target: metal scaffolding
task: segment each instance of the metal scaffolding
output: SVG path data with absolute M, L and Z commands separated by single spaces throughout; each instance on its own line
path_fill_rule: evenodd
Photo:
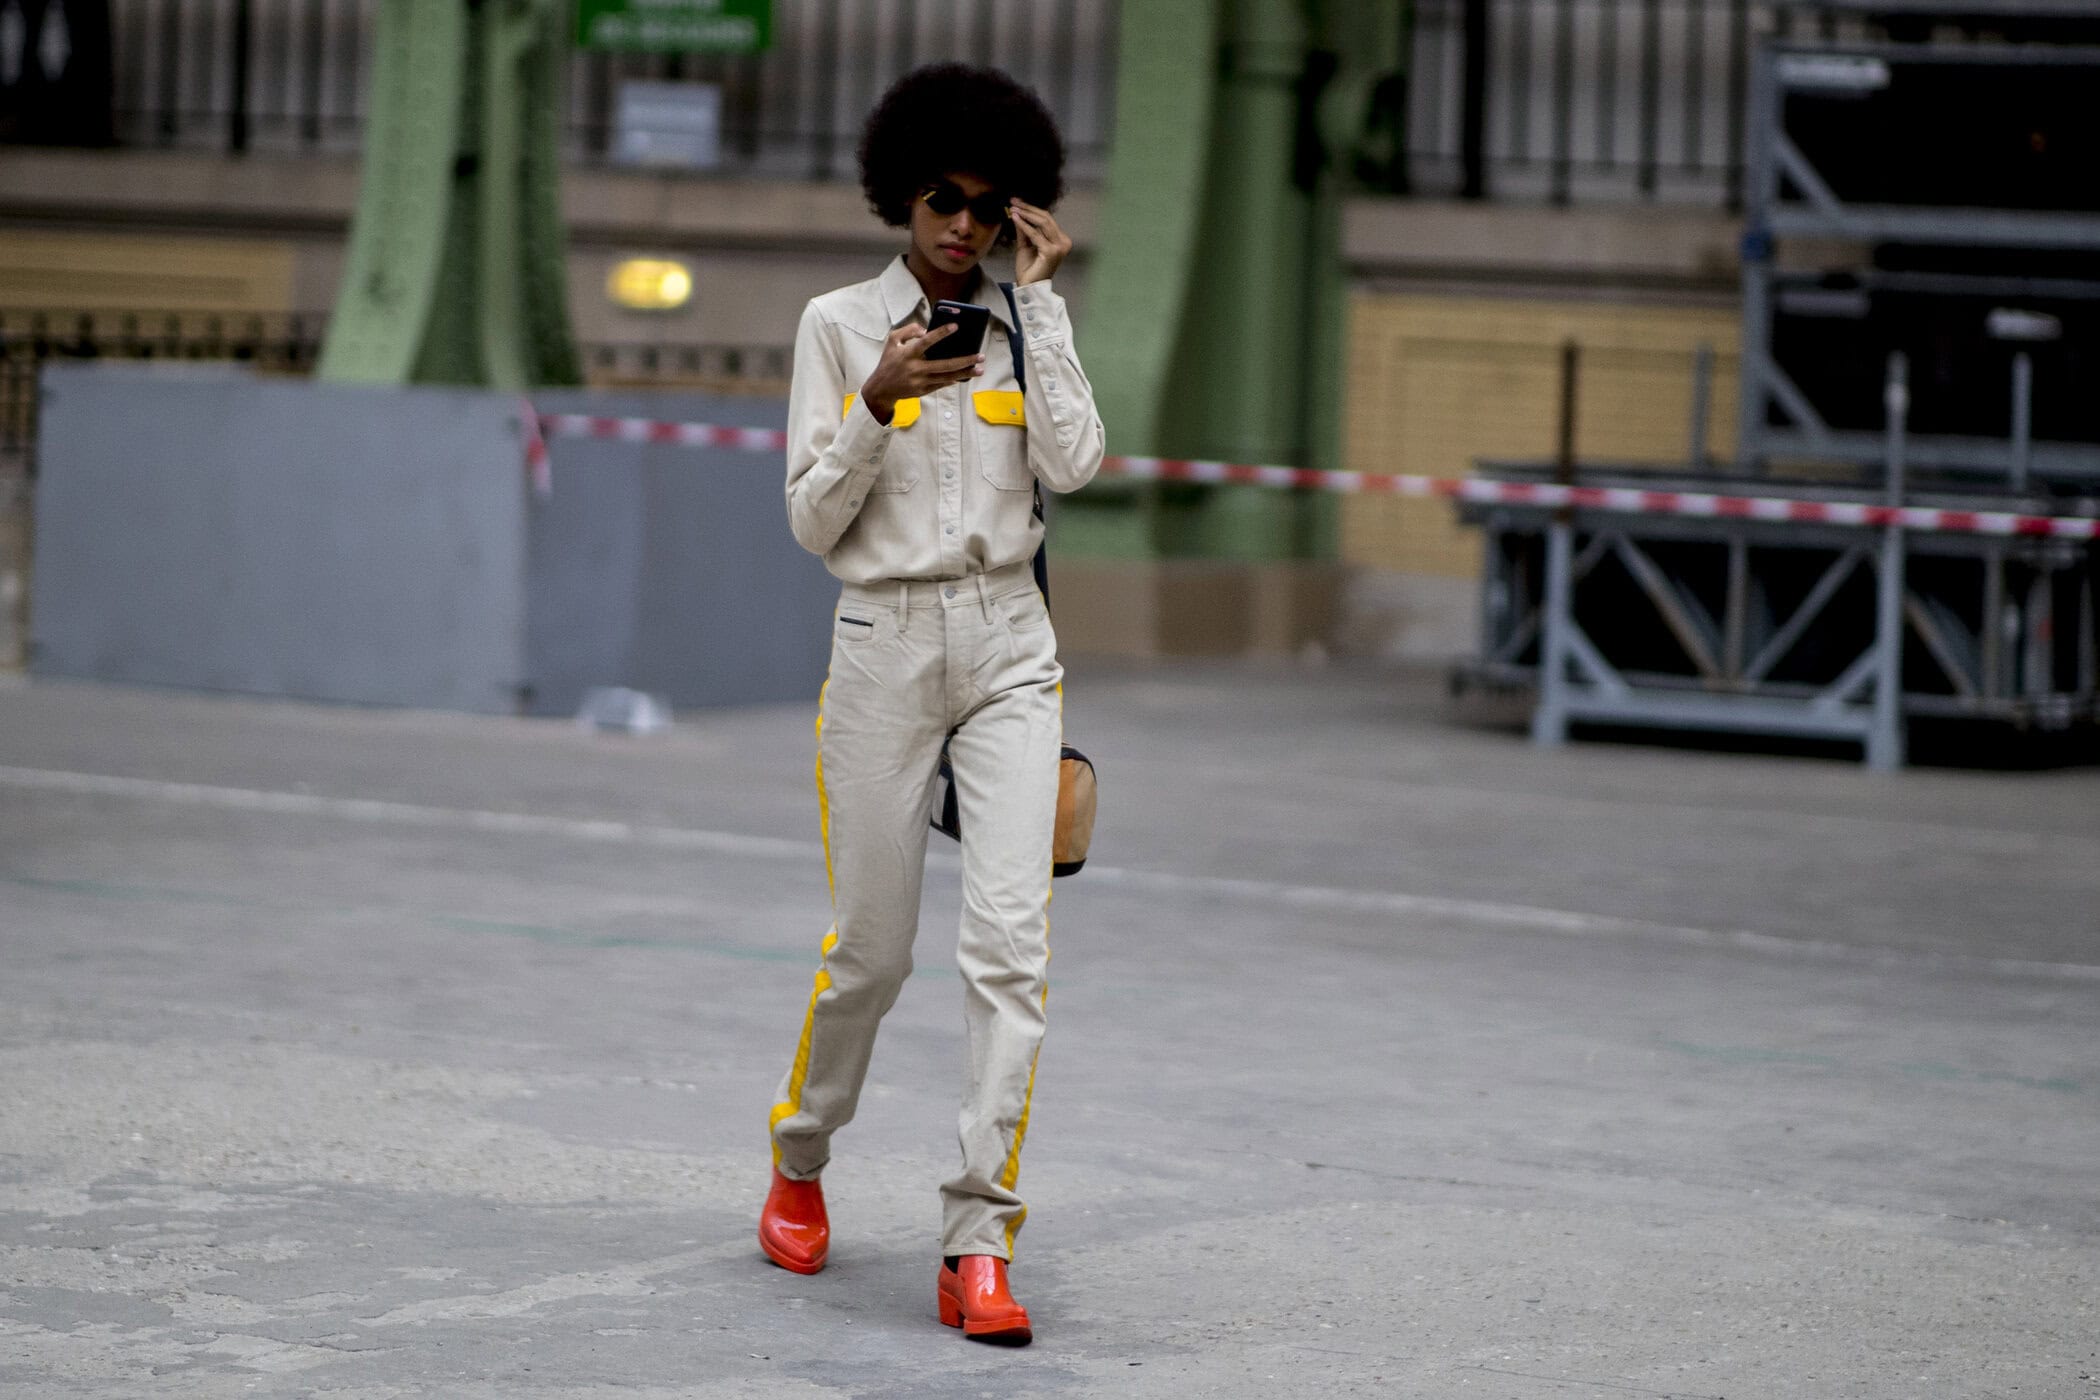
M 1961 46 L 1772 41 L 1757 54 L 1750 93 L 1739 460 L 1663 470 L 1578 464 L 1574 450 L 1575 350 L 1565 360 L 1560 458 L 1551 464 L 1481 463 L 1494 479 L 1773 496 L 1980 511 L 2100 516 L 2100 434 L 2063 404 L 2038 398 L 2033 346 L 2081 326 L 2028 308 L 2042 302 L 2079 313 L 2100 296 L 2100 192 L 2065 181 L 2062 207 L 1983 207 L 1954 198 L 1932 203 L 1930 160 L 1905 168 L 1925 175 L 1924 198 L 1861 199 L 1820 165 L 1791 119 L 1790 95 L 1880 92 L 1905 67 L 1936 66 L 1942 84 L 2025 66 L 2100 86 L 2100 48 L 1989 44 Z M 1796 521 L 1624 514 L 1497 504 L 1463 512 L 1486 532 L 1479 655 L 1459 669 L 1459 682 L 1535 686 L 1534 741 L 1558 745 L 1576 723 L 1742 732 L 1858 742 L 1870 767 L 1895 768 L 1906 760 L 1908 721 L 1928 717 L 2060 732 L 2100 722 L 2100 636 L 2094 544 L 2058 538 L 1984 536 Z M 1961 300 L 2008 356 L 2001 411 L 1965 381 L 1964 411 L 1980 402 L 2002 432 L 1936 431 L 1953 418 L 1947 404 L 1923 395 L 1896 327 L 1877 326 L 1888 353 L 1845 366 L 1842 414 L 1821 406 L 1774 347 L 1776 319 L 1801 308 L 1871 321 L 1877 295 Z M 1796 238 L 1864 245 L 1863 264 L 1834 273 L 1781 268 L 1782 244 Z M 1695 368 L 1693 442 L 1703 441 L 1707 367 Z M 2037 438 L 2038 407 L 2057 435 Z
M 2100 271 L 2081 276 L 2033 275 L 2027 253 L 2086 254 L 2100 270 L 2100 208 L 1986 208 L 1964 203 L 1870 202 L 1852 197 L 1802 149 L 1790 96 L 1868 91 L 1906 70 L 2022 71 L 2100 91 L 2100 48 L 1990 45 L 1826 44 L 1774 41 L 1755 56 L 1750 99 L 1747 202 L 1742 267 L 1743 309 L 1740 456 L 1757 467 L 1795 458 L 1876 468 L 1884 458 L 1883 434 L 1832 424 L 1774 352 L 1774 321 L 1788 306 L 1853 298 L 1863 313 L 1878 292 L 1901 292 L 1920 297 L 2100 303 Z M 2006 384 L 2008 431 L 2000 435 L 1936 434 L 1913 437 L 1909 462 L 1918 471 L 1958 473 L 2015 486 L 2055 480 L 2090 490 L 2100 479 L 2100 442 L 2034 442 L 2031 431 L 2034 386 L 2031 355 L 2016 351 Z M 2003 259 L 1988 271 L 1902 271 L 1861 265 L 1837 275 L 1780 270 L 1781 245 L 1792 239 L 1846 240 L 1860 244 L 1993 251 Z M 2017 322 L 2003 338 L 2019 340 Z

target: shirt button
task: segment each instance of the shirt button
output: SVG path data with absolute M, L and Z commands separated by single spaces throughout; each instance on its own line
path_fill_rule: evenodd
M 953 525 L 945 526 L 945 533 L 951 536 L 955 534 L 955 528 Z
M 849 508 L 857 508 L 861 505 L 861 501 L 858 499 L 849 500 Z
M 947 587 L 943 590 L 945 598 L 952 599 L 956 597 L 957 591 L 954 587 Z

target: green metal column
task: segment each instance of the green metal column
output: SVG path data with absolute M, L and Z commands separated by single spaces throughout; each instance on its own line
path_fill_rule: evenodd
M 1346 284 L 1340 257 L 1340 207 L 1348 176 L 1397 64 L 1403 7 L 1320 0 L 1151 0 L 1124 9 L 1116 125 L 1100 252 L 1089 289 L 1088 360 L 1114 451 L 1330 467 L 1337 464 Z M 1080 550 L 1266 559 L 1331 557 L 1335 503 L 1329 498 L 1185 486 L 1127 489 L 1121 520 L 1112 519 L 1113 492 L 1077 513 Z
M 559 191 L 559 120 L 567 15 L 563 0 L 382 0 L 360 198 L 344 277 L 320 365 L 321 378 L 342 381 L 474 384 L 513 390 L 581 381 L 568 323 Z
M 1201 247 L 1202 291 L 1188 305 L 1170 432 L 1188 445 L 1185 455 L 1267 463 L 1300 463 L 1304 458 L 1306 295 L 1328 253 L 1312 241 L 1311 199 L 1294 179 L 1309 36 L 1302 5 L 1274 0 L 1225 0 L 1226 25 L 1219 56 L 1221 82 L 1210 144 L 1210 167 Z M 1294 558 L 1303 496 L 1239 490 L 1210 490 L 1198 510 L 1167 515 L 1160 544 L 1166 553 L 1249 558 Z
M 1146 0 L 1121 7 L 1114 131 L 1100 249 L 1089 276 L 1086 358 L 1112 451 L 1158 455 L 1180 437 L 1171 393 L 1189 301 L 1216 288 L 1206 262 L 1215 239 L 1204 218 L 1221 23 L 1218 0 Z M 1061 546 L 1089 554 L 1144 558 L 1154 554 L 1161 491 L 1108 478 L 1060 505 L 1055 518 Z

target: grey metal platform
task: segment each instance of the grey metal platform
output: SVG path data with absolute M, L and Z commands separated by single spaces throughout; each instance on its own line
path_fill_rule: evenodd
M 1882 767 L 1902 762 L 1902 723 L 1920 717 L 1966 719 L 2044 730 L 2066 730 L 2100 720 L 2094 548 L 2070 540 L 1896 531 L 1808 523 L 1576 511 L 1566 520 L 1550 506 L 1465 506 L 1461 516 L 1486 532 L 1480 654 L 1461 671 L 1468 681 L 1539 688 L 1534 734 L 1554 743 L 1582 721 L 1850 740 Z M 1813 501 L 1860 499 L 1857 489 L 1678 471 L 1587 469 L 1584 485 L 1751 493 Z M 2028 510 L 2035 500 L 1931 493 L 1908 497 L 1915 506 Z M 1491 479 L 1535 482 L 1552 478 L 1551 466 L 1502 463 L 1482 467 Z

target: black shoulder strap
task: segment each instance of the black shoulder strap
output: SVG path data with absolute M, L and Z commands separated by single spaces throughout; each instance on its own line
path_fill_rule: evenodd
M 1020 320 L 1012 283 L 998 283 L 1009 309 L 1009 319 L 1007 331 L 1011 358 L 1016 379 L 1024 393 L 1026 386 L 1025 358 L 1020 330 Z
M 1026 363 L 1017 305 L 1012 283 L 999 283 L 1009 308 L 1008 336 L 1010 353 L 1016 380 L 1024 395 L 1026 390 Z M 1049 601 L 1046 549 L 1040 545 L 1033 561 L 1033 573 L 1047 610 Z M 1033 513 L 1039 522 L 1046 520 L 1040 481 L 1034 485 Z

